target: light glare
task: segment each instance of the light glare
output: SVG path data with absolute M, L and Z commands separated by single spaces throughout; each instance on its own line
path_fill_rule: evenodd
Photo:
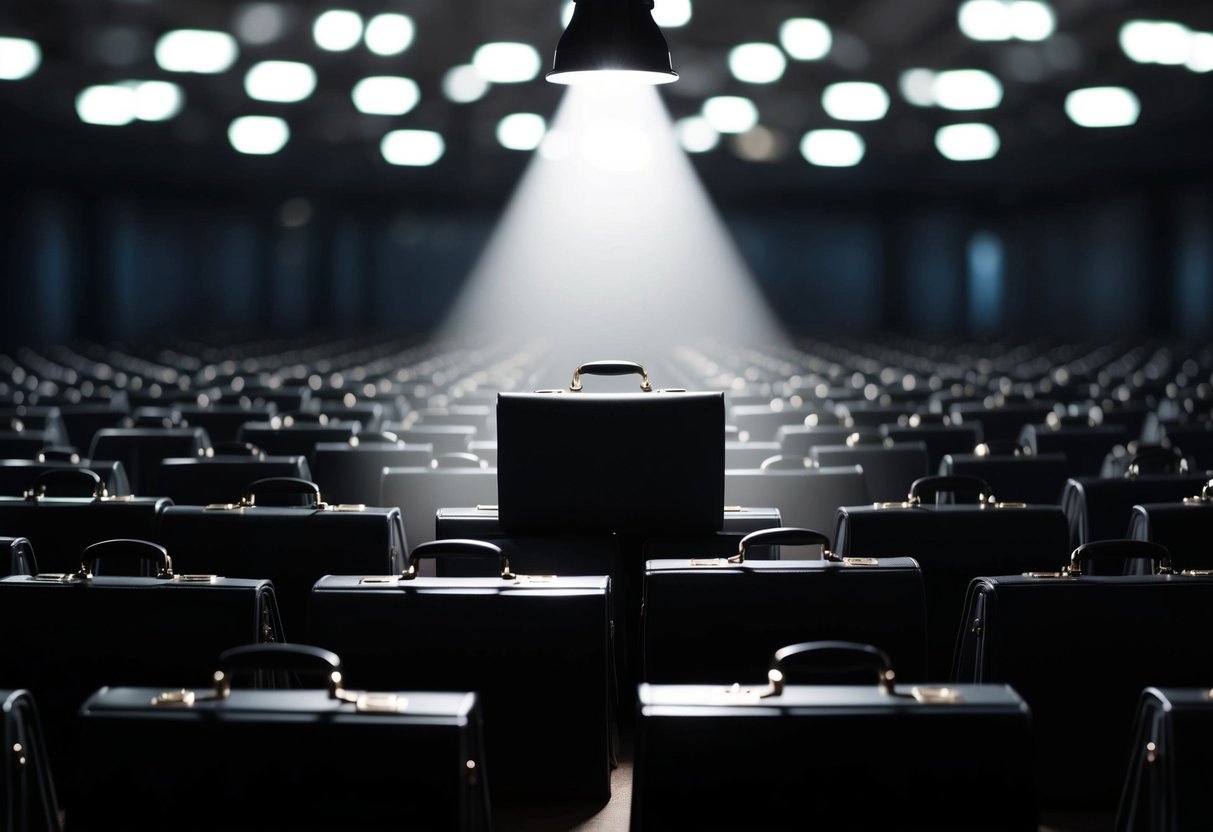
M 336 9 L 324 12 L 314 21 L 313 34 L 315 42 L 322 50 L 338 52 L 351 50 L 363 37 L 363 22 L 361 17 L 356 11 Z
M 1012 38 L 1014 29 L 1011 7 L 1000 0 L 968 0 L 959 7 L 958 21 L 961 31 L 971 39 L 979 41 L 1006 41 Z
M 1190 55 L 1186 65 L 1189 70 L 1198 73 L 1205 73 L 1213 71 L 1213 33 L 1200 32 L 1192 35 Z
M 575 11 L 575 0 L 565 0 L 561 10 L 561 22 L 562 28 L 567 28 Z
M 662 28 L 676 28 L 685 26 L 690 22 L 692 15 L 692 5 L 690 0 L 656 0 L 652 14 L 653 20 Z
M 41 50 L 38 44 L 34 41 L 22 38 L 0 37 L 0 80 L 21 80 L 33 74 L 41 64 Z
M 1124 24 L 1119 31 L 1119 43 L 1126 56 L 1136 62 L 1146 64 L 1181 65 L 1186 64 L 1198 42 L 1191 31 L 1181 24 L 1165 21 L 1133 20 Z
M 242 116 L 231 121 L 228 132 L 229 140 L 234 149 L 241 153 L 251 155 L 271 155 L 280 151 L 289 140 L 290 132 L 287 123 L 281 118 L 269 116 Z
M 1066 98 L 1065 109 L 1068 116 L 1079 126 L 1091 128 L 1119 127 L 1132 125 L 1136 122 L 1140 113 L 1140 104 L 1136 95 L 1129 90 L 1121 87 L 1092 87 L 1073 91 Z
M 784 49 L 793 59 L 805 61 L 818 60 L 826 56 L 832 47 L 832 36 L 830 28 L 822 21 L 811 18 L 793 18 L 784 22 L 780 29 L 780 42 Z
M 498 142 L 506 149 L 522 151 L 529 151 L 537 149 L 543 140 L 546 130 L 546 122 L 542 116 L 532 113 L 515 113 L 505 116 L 498 124 L 496 132 Z
M 240 38 L 247 43 L 255 45 L 262 45 L 272 42 L 282 36 L 286 25 L 285 15 L 279 4 L 268 2 L 257 2 L 243 7 L 238 13 L 235 25 L 236 31 Z
M 889 107 L 889 97 L 884 88 L 877 84 L 869 82 L 841 82 L 827 86 L 823 92 L 822 102 L 824 110 L 833 118 L 845 121 L 873 121 L 881 119 L 886 115 Z
M 756 106 L 749 99 L 738 96 L 718 96 L 707 99 L 703 105 L 702 114 L 713 128 L 721 133 L 745 133 L 757 124 L 759 116 Z
M 682 148 L 689 153 L 703 153 L 711 151 L 717 147 L 720 140 L 720 134 L 702 114 L 679 119 L 675 124 L 676 135 Z
M 936 104 L 935 91 L 936 73 L 930 69 L 920 68 L 913 68 L 902 72 L 899 79 L 899 87 L 903 97 L 909 103 L 918 107 L 931 107 Z
M 529 44 L 513 42 L 495 42 L 483 45 L 476 50 L 472 63 L 484 79 L 493 83 L 519 83 L 529 81 L 537 77 L 541 68 L 541 60 L 537 51 Z
M 235 39 L 225 32 L 202 30 L 175 30 L 167 33 L 159 39 L 155 48 L 155 58 L 158 65 L 166 71 L 211 74 L 221 73 L 230 68 L 238 56 L 238 49 Z
M 811 164 L 824 167 L 851 167 L 859 164 L 865 154 L 866 146 L 861 136 L 853 131 L 834 129 L 811 130 L 803 136 L 800 148 L 802 156 Z
M 89 124 L 111 126 L 122 126 L 130 124 L 136 119 L 137 98 L 135 90 L 131 86 L 109 85 L 99 85 L 86 88 L 76 97 L 76 110 L 81 121 Z
M 406 114 L 416 106 L 420 99 L 420 90 L 416 82 L 409 78 L 394 76 L 375 76 L 364 78 L 357 82 L 352 91 L 352 99 L 357 109 L 364 114 L 397 116 Z
M 309 97 L 315 89 L 317 81 L 316 72 L 307 64 L 299 62 L 273 60 L 260 62 L 252 66 L 246 74 L 244 84 L 245 90 L 249 97 L 255 100 L 282 103 L 292 103 L 301 101 Z
M 729 55 L 729 66 L 733 75 L 740 81 L 757 84 L 767 84 L 776 82 L 782 77 L 786 68 L 786 59 L 778 47 L 765 43 L 746 43 L 733 48 Z
M 965 123 L 945 126 L 938 130 L 936 136 L 936 147 L 945 158 L 954 161 L 975 161 L 993 158 L 1000 150 L 1000 139 L 998 133 L 989 125 L 981 123 Z
M 485 95 L 489 87 L 488 83 L 476 68 L 470 64 L 454 66 L 445 75 L 443 81 L 443 91 L 448 99 L 456 103 L 470 103 L 478 100 Z
M 374 16 L 368 23 L 365 32 L 365 41 L 368 48 L 372 53 L 382 56 L 393 56 L 405 52 L 413 42 L 415 35 L 415 27 L 412 19 L 405 14 L 385 13 Z
M 938 105 L 946 109 L 962 111 L 995 108 L 1001 103 L 1003 95 L 1003 87 L 996 77 L 982 70 L 967 69 L 940 72 L 936 75 L 932 95 Z
M 155 122 L 169 120 L 176 116 L 182 108 L 184 99 L 183 92 L 177 84 L 163 81 L 147 81 L 134 84 L 135 98 L 135 116 L 138 120 Z
M 1056 22 L 1052 8 L 1039 0 L 1014 0 L 1009 6 L 1012 36 L 1025 41 L 1044 41 L 1054 33 Z
M 390 164 L 404 166 L 429 166 L 435 164 L 445 152 L 445 142 L 440 134 L 432 131 L 418 130 L 395 130 L 386 134 L 381 143 L 381 152 L 385 160 Z

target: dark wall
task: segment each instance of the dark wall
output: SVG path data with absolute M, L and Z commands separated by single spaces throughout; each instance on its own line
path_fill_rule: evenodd
M 370 327 L 405 333 L 430 330 L 450 307 L 493 231 L 497 211 L 451 207 L 437 211 L 353 198 L 83 192 L 60 188 L 11 192 L 1 206 L 4 234 L 1 238 L 3 345 L 59 342 L 78 337 L 125 341 L 171 330 L 213 331 L 215 327 L 285 333 Z M 721 208 L 728 226 L 770 304 L 790 330 L 804 334 L 869 333 L 885 330 L 944 335 L 1048 334 L 1076 338 L 1162 332 L 1198 337 L 1213 335 L 1213 189 L 1193 186 L 1153 192 L 1104 193 L 1085 197 L 1044 197 L 1011 205 L 969 199 L 962 203 L 904 198 L 840 206 L 823 203 L 774 211 Z

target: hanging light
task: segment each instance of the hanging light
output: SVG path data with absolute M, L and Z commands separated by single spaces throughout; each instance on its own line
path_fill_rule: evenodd
M 653 0 L 576 0 L 573 15 L 557 46 L 552 69 L 546 76 L 548 81 L 560 84 L 592 83 L 603 80 L 623 80 L 651 84 L 663 84 L 675 81 L 678 77 L 672 66 L 667 42 L 652 16 Z

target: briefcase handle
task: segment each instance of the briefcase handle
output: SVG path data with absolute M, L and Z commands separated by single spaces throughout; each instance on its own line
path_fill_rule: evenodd
M 171 558 L 165 548 L 149 541 L 134 539 L 111 539 L 92 544 L 83 550 L 79 578 L 91 578 L 97 563 L 103 559 L 122 559 L 143 561 L 152 563 L 156 569 L 155 577 L 169 580 L 174 577 Z
M 842 641 L 814 641 L 790 645 L 777 650 L 772 659 L 768 677 L 772 687 L 772 695 L 780 695 L 785 684 L 836 685 L 864 684 L 872 681 L 887 693 L 893 693 L 894 672 L 887 654 L 873 645 Z
M 43 472 L 36 478 L 31 486 L 25 493 L 24 498 L 35 502 L 45 497 L 49 487 L 53 485 L 74 482 L 78 483 L 86 481 L 93 486 L 92 497 L 95 501 L 108 497 L 108 491 L 101 477 L 93 471 L 88 469 L 76 469 L 66 468 Z
M 1125 479 L 1135 479 L 1144 474 L 1180 474 L 1187 473 L 1189 469 L 1188 462 L 1180 449 L 1153 446 L 1141 449 L 1131 457 L 1125 471 Z
M 319 672 L 325 675 L 327 688 L 330 698 L 347 701 L 343 687 L 343 665 L 337 654 L 315 646 L 289 643 L 261 643 L 231 648 L 220 654 L 213 677 L 215 684 L 214 698 L 225 699 L 231 694 L 233 673 L 242 670 L 265 670 L 299 672 Z
M 1064 573 L 1069 576 L 1082 576 L 1081 562 L 1085 561 L 1107 559 L 1150 559 L 1155 567 L 1154 575 L 1172 574 L 1169 550 L 1163 545 L 1151 542 L 1126 539 L 1096 541 L 1085 544 L 1073 550 L 1070 563 Z
M 326 508 L 326 504 L 322 499 L 318 484 L 301 478 L 285 477 L 272 477 L 257 480 L 246 486 L 245 491 L 240 503 L 241 507 L 253 507 L 256 503 L 257 494 L 301 494 L 311 496 L 313 507 L 318 510 Z
M 991 503 L 995 502 L 990 485 L 979 477 L 963 475 L 944 475 L 940 476 L 929 476 L 916 479 L 911 485 L 908 501 L 911 505 L 920 505 L 927 499 L 934 499 L 939 493 L 954 492 L 977 492 L 977 503 Z
M 45 446 L 38 453 L 36 459 L 38 463 L 55 462 L 63 462 L 73 464 L 80 464 L 81 458 L 77 448 L 70 446 Z
M 438 558 L 449 556 L 494 558 L 498 560 L 500 567 L 500 577 L 505 580 L 513 580 L 516 576 L 511 572 L 508 558 L 499 547 L 489 542 L 469 539 L 443 539 L 420 544 L 411 551 L 407 567 L 401 576 L 402 580 L 412 580 L 419 576 L 419 561 L 424 558 Z
M 641 365 L 634 362 L 619 360 L 604 360 L 586 363 L 578 366 L 573 373 L 569 391 L 574 392 L 582 391 L 581 375 L 615 376 L 637 374 L 642 377 L 640 388 L 642 392 L 652 392 L 652 388 L 647 370 Z
M 739 564 L 744 563 L 748 547 L 781 545 L 788 546 L 821 546 L 825 560 L 833 560 L 833 555 L 829 552 L 830 540 L 825 534 L 810 529 L 794 527 L 781 527 L 758 530 L 748 533 L 739 541 L 737 554 L 729 558 L 730 563 Z

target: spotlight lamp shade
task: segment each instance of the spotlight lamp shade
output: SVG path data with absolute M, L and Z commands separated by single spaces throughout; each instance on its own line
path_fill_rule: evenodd
M 546 76 L 549 82 L 564 84 L 592 83 L 609 78 L 649 84 L 664 84 L 677 80 L 678 76 L 672 67 L 668 44 L 652 16 L 653 0 L 575 0 L 574 13 L 557 46 L 552 69 Z

